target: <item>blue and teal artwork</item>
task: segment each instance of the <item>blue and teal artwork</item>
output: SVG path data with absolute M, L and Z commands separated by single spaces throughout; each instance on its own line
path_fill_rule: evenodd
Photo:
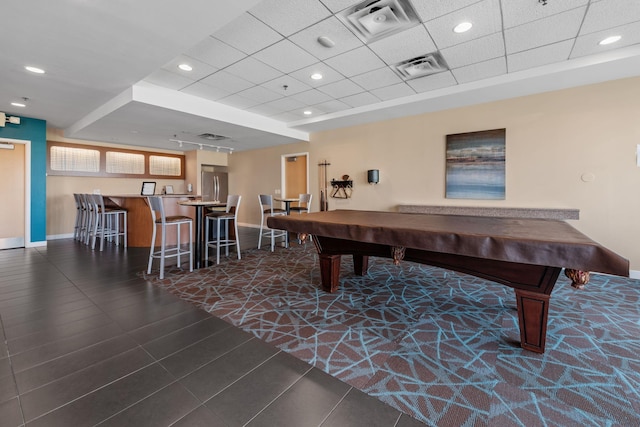
M 505 199 L 505 141 L 506 129 L 501 129 L 458 134 L 447 135 L 446 144 L 446 198 L 461 199 L 483 199 L 496 200 Z

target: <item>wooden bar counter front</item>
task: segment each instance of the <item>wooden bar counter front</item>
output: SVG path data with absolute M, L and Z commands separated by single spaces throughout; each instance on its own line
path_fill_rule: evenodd
M 128 211 L 128 225 L 127 229 L 128 237 L 128 246 L 135 247 L 149 247 L 151 242 L 152 230 L 153 225 L 151 215 L 146 196 L 136 195 L 109 195 L 104 196 Z M 184 195 L 162 195 L 166 216 L 179 215 L 188 216 L 195 220 L 195 213 L 192 208 L 178 205 L 178 202 L 182 200 L 192 200 L 196 196 Z M 174 227 L 169 227 L 167 234 L 167 241 L 172 244 L 175 243 L 176 235 Z M 181 238 L 181 243 L 188 243 L 188 236 L 184 235 Z

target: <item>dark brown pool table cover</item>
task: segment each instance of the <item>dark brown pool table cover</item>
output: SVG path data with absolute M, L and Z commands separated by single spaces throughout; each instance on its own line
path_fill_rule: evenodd
M 364 242 L 403 247 L 435 252 L 462 255 L 479 258 L 556 267 L 610 274 L 629 277 L 629 261 L 597 243 L 564 221 L 539 219 L 503 218 L 448 215 L 441 215 L 349 210 L 335 210 L 297 215 L 270 217 L 267 222 L 269 227 L 294 232 Z

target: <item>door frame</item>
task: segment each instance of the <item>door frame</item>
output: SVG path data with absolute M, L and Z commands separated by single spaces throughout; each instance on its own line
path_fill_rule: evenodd
M 6 138 L 0 137 L 0 141 L 12 144 L 20 144 L 25 145 L 24 173 L 25 195 L 24 199 L 25 201 L 24 212 L 25 216 L 24 221 L 25 226 L 24 233 L 24 242 L 25 248 L 40 246 L 40 244 L 36 245 L 32 245 L 31 238 L 31 140 L 25 140 Z
M 306 193 L 309 193 L 309 152 L 300 152 L 298 153 L 293 153 L 281 155 L 281 194 L 283 195 L 287 194 L 286 189 L 286 166 L 287 158 L 293 157 L 306 156 Z

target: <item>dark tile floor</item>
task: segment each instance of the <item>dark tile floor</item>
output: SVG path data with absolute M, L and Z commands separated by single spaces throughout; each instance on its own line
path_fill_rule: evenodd
M 130 248 L 125 251 L 110 245 L 101 253 L 72 240 L 50 241 L 46 248 L 0 250 L 0 426 L 7 426 L 197 426 L 390 426 L 405 427 L 422 425 L 412 418 L 315 368 L 147 282 L 139 273 L 146 267 L 147 249 Z M 252 246 L 257 236 L 255 230 L 244 230 L 243 241 Z

